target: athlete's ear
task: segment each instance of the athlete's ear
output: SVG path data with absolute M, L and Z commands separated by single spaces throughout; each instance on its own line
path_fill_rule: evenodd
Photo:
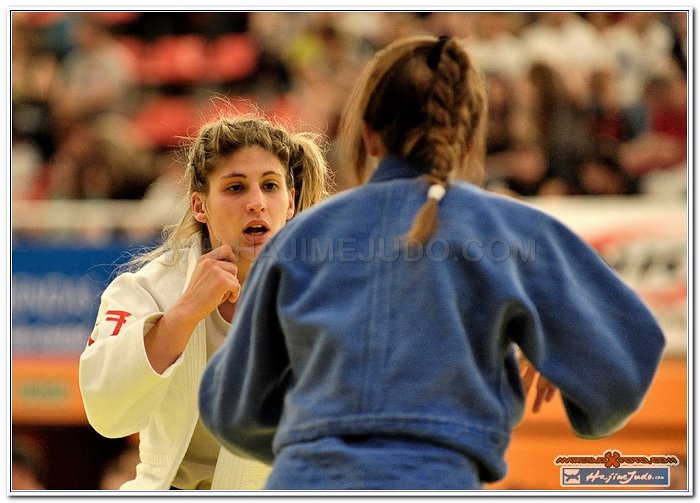
M 289 205 L 287 211 L 287 216 L 286 220 L 290 219 L 294 216 L 295 212 L 295 189 L 291 189 L 290 192 L 289 196 L 290 200 Z
M 368 154 L 373 157 L 382 157 L 385 152 L 384 146 L 379 134 L 373 130 L 365 123 L 363 123 L 361 132 L 364 145 Z
M 191 208 L 194 219 L 201 223 L 207 223 L 207 215 L 205 205 L 205 200 L 203 195 L 197 192 L 193 192 L 191 196 Z

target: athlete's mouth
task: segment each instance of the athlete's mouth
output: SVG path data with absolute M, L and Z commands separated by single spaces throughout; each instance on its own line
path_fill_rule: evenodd
M 244 231 L 245 234 L 253 236 L 258 236 L 263 235 L 269 231 L 269 229 L 266 225 L 262 224 L 253 224 L 255 225 L 250 225 L 245 228 Z

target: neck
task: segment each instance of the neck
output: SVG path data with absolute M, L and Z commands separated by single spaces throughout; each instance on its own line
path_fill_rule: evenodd
M 252 264 L 244 260 L 240 260 L 237 264 L 238 268 L 237 275 L 241 287 L 243 286 L 248 274 L 251 265 Z

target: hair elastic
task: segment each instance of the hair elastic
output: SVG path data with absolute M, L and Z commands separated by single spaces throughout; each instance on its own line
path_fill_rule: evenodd
M 443 35 L 441 35 L 433 46 L 429 55 L 427 59 L 427 64 L 432 70 L 436 69 L 440 60 L 442 51 L 445 44 L 450 37 Z
M 446 192 L 446 190 L 444 186 L 440 184 L 434 184 L 430 186 L 427 195 L 428 199 L 433 199 L 439 202 L 444 196 Z

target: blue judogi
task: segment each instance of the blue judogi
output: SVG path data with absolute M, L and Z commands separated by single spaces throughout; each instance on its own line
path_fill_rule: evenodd
M 575 434 L 593 439 L 615 433 L 641 405 L 662 356 L 665 340 L 654 318 L 642 301 L 590 247 L 558 221 L 530 206 L 459 181 L 451 186 L 439 206 L 439 228 L 422 248 L 409 248 L 401 241 L 426 198 L 427 182 L 416 177 L 421 170 L 392 155 L 382 161 L 367 185 L 341 193 L 297 216 L 266 245 L 249 275 L 226 343 L 209 362 L 200 389 L 201 418 L 214 435 L 233 452 L 274 464 L 267 489 L 475 489 L 506 474 L 504 455 L 512 430 L 522 417 L 524 399 L 514 344 L 559 391 Z

